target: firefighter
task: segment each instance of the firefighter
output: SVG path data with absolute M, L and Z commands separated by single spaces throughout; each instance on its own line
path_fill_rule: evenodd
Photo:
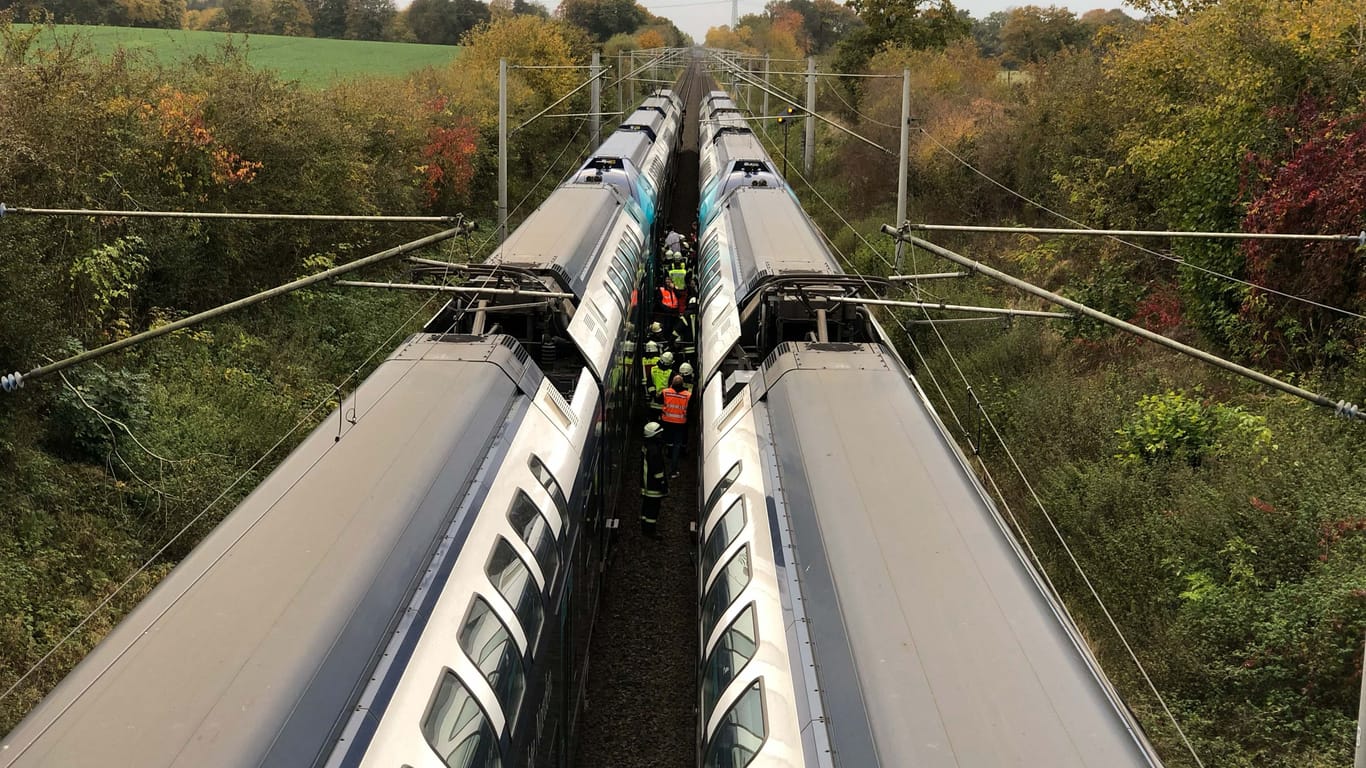
M 651 323 L 648 329 L 647 340 L 656 344 L 659 352 L 672 351 L 670 335 L 667 333 L 660 322 L 656 321 Z
M 641 359 L 642 374 L 641 385 L 648 401 L 652 397 L 653 368 L 658 363 L 659 355 L 658 345 L 652 341 L 648 341 L 645 346 L 645 351 Z
M 680 301 L 678 295 L 674 290 L 671 284 L 667 283 L 663 283 L 658 287 L 660 311 L 672 316 L 678 314 L 680 310 Z
M 685 362 L 678 369 L 678 375 L 682 377 L 683 381 L 683 386 L 685 390 L 691 393 L 694 388 L 694 370 L 692 365 Z
M 665 253 L 667 258 L 672 260 L 681 259 L 684 237 L 671 227 L 668 231 L 665 237 L 664 246 Z
M 681 257 L 673 261 L 668 274 L 670 282 L 675 292 L 680 298 L 680 303 L 683 301 L 682 297 L 687 295 L 688 281 L 688 270 L 683 259 Z
M 670 386 L 662 392 L 662 427 L 664 431 L 665 442 L 669 449 L 668 472 L 670 478 L 677 477 L 679 460 L 685 443 L 686 437 L 688 408 L 692 392 L 684 388 L 684 377 L 676 374 L 672 378 Z
M 652 421 L 644 426 L 644 443 L 642 447 L 642 464 L 643 472 L 641 490 L 642 499 L 640 512 L 642 533 L 653 538 L 659 538 L 657 523 L 663 499 L 668 496 L 668 481 L 665 469 L 665 456 L 660 436 L 663 430 L 659 423 Z
M 696 297 L 690 297 L 689 306 L 693 311 L 683 315 L 675 325 L 672 336 L 672 349 L 682 358 L 690 360 L 695 359 L 697 318 L 695 313 L 696 305 Z
M 650 406 L 654 411 L 657 417 L 663 406 L 662 394 L 668 387 L 674 374 L 674 355 L 670 352 L 666 352 L 661 355 L 652 372 L 652 386 L 650 390 Z

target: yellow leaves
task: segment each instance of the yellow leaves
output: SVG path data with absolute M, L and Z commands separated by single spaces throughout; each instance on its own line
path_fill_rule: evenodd
M 654 29 L 647 29 L 635 38 L 640 49 L 653 49 L 666 47 L 666 42 L 662 34 L 658 31 Z

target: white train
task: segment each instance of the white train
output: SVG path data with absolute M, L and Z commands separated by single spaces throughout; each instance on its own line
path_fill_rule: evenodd
M 273 472 L 2 742 L 0 766 L 184 766 L 408 766 L 412 767 L 566 766 L 572 754 L 605 541 L 604 508 L 615 494 L 634 386 L 622 373 L 624 348 L 638 321 L 661 188 L 666 188 L 682 115 L 678 99 L 668 90 L 654 95 L 482 265 L 468 268 L 466 285 L 488 289 L 516 286 L 525 292 L 476 294 L 451 303 L 387 359 L 347 401 L 354 424 L 333 415 Z M 537 298 L 549 291 L 569 298 Z
M 1063 609 L 1032 567 L 894 347 L 864 306 L 835 300 L 869 296 L 877 283 L 843 273 L 760 144 L 720 92 L 702 104 L 705 140 L 701 148 L 701 466 L 704 492 L 698 546 L 700 672 L 698 764 L 704 768 L 976 766 L 1159 767 L 1159 759 Z

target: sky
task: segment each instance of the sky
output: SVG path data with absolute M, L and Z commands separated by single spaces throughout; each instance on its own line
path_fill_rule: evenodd
M 731 15 L 731 0 L 639 0 L 640 4 L 651 10 L 654 14 L 670 18 L 683 31 L 701 43 L 709 27 L 729 24 Z M 1001 0 L 955 0 L 955 7 L 968 10 L 974 18 L 981 18 L 993 12 L 1030 4 L 1046 6 L 1051 5 L 1064 6 L 1079 15 L 1091 9 L 1122 7 L 1117 0 L 1106 3 L 1100 0 Z M 765 6 L 768 0 L 739 0 L 739 15 L 760 12 Z M 558 5 L 558 0 L 542 0 L 548 6 Z M 1124 9 L 1131 15 L 1135 15 L 1132 9 Z

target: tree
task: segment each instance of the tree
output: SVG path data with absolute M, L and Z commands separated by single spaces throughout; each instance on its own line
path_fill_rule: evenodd
M 982 19 L 973 21 L 971 33 L 981 55 L 987 57 L 999 56 L 1002 52 L 1001 33 L 1010 14 L 1006 11 L 994 11 Z
M 271 0 L 269 26 L 272 33 L 280 35 L 309 37 L 313 36 L 313 22 L 311 14 L 306 4 L 301 0 Z
M 314 21 L 314 32 L 317 37 L 336 38 L 346 37 L 347 25 L 347 0 L 304 0 Z
M 408 26 L 421 43 L 456 45 L 466 32 L 490 19 L 490 8 L 477 0 L 414 0 L 406 11 Z
M 651 28 L 647 28 L 635 37 L 640 49 L 664 48 L 666 44 L 663 35 L 656 30 Z
M 632 33 L 647 21 L 647 12 L 633 0 L 564 0 L 557 12 L 560 18 L 583 29 L 598 42 L 605 41 L 615 34 L 624 32 Z
M 388 29 L 397 11 L 394 0 L 346 0 L 345 11 L 345 35 L 347 39 L 370 40 L 383 40 Z
M 866 26 L 853 32 L 840 43 L 836 63 L 840 71 L 861 71 L 873 55 L 881 48 L 888 45 L 903 46 L 915 49 L 941 48 L 953 41 L 970 35 L 972 25 L 958 13 L 951 0 L 939 0 L 934 5 L 927 0 L 851 0 L 849 4 L 858 14 Z
M 1075 15 L 1069 10 L 1053 6 L 1043 8 L 1036 6 L 1025 6 L 1010 10 L 1000 33 L 1002 55 L 1008 64 L 1038 63 L 1061 50 L 1083 44 L 1088 38 L 1087 29 L 1078 22 Z

